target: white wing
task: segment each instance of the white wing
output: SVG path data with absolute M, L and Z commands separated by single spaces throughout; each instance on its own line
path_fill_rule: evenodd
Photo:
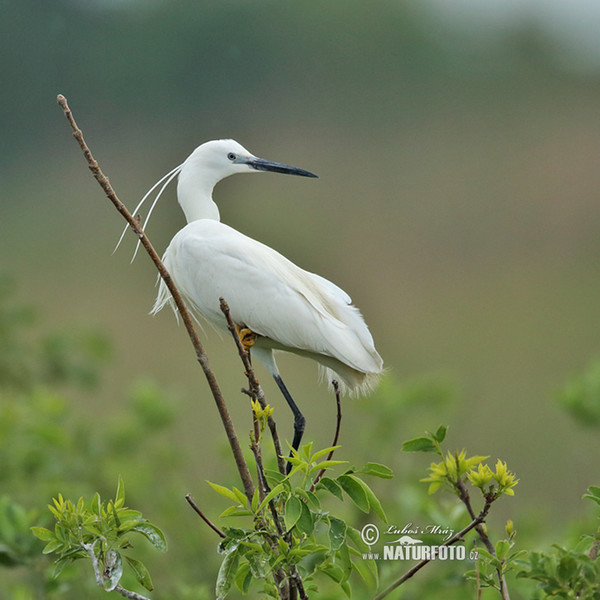
M 217 221 L 202 218 L 189 224 L 176 234 L 164 255 L 165 264 L 188 303 L 205 319 L 221 327 L 226 324 L 219 307 L 219 298 L 223 297 L 228 303 L 234 321 L 271 340 L 280 346 L 333 357 L 355 370 L 365 373 L 379 373 L 382 369 L 382 361 L 375 349 L 372 337 L 358 309 L 352 306 L 350 298 L 344 291 L 324 278 L 303 270 L 274 250 Z M 161 281 L 161 288 L 153 312 L 159 311 L 171 297 Z

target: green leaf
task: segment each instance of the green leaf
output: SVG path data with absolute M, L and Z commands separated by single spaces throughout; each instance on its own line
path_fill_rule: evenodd
M 374 560 L 362 560 L 362 559 L 352 563 L 354 568 L 359 574 L 367 586 L 371 589 L 376 589 L 378 584 L 378 573 L 376 564 Z
M 120 520 L 129 522 L 134 521 L 143 521 L 142 513 L 138 511 L 130 509 L 120 509 L 118 512 Z
M 313 515 L 310 511 L 306 503 L 301 502 L 301 508 L 302 506 L 301 514 L 296 524 L 297 528 L 301 531 L 305 533 L 310 536 L 313 532 L 314 528 L 314 519 Z
M 101 507 L 102 505 L 101 498 L 98 492 L 96 492 L 92 498 L 89 505 L 90 509 L 91 512 L 99 516 L 101 515 Z
M 262 548 L 258 551 L 253 553 L 248 553 L 246 556 L 252 577 L 256 579 L 265 579 L 271 571 L 271 566 L 269 560 L 272 556 L 267 553 Z
M 153 587 L 150 575 L 147 569 L 143 563 L 138 560 L 131 557 L 125 556 L 126 561 L 130 566 L 134 572 L 135 576 L 137 580 L 143 587 L 149 591 L 153 591 Z
M 434 435 L 435 440 L 439 443 L 443 442 L 446 436 L 447 431 L 447 427 L 444 425 L 440 425 Z
M 339 446 L 334 446 L 320 450 L 313 454 L 311 458 L 312 462 L 316 461 L 323 456 L 324 456 L 342 447 L 338 445 Z
M 286 530 L 289 531 L 294 527 L 300 518 L 302 514 L 302 507 L 303 503 L 298 497 L 294 496 L 290 496 L 285 504 L 285 513 L 284 517 L 286 526 Z
M 163 552 L 167 550 L 167 543 L 164 534 L 159 528 L 147 521 L 132 528 L 132 530 L 143 534 L 152 544 L 158 550 Z
M 495 549 L 496 557 L 500 560 L 505 559 L 510 549 L 510 543 L 506 540 L 500 540 L 495 544 Z
M 245 494 L 235 487 L 233 487 L 233 492 L 237 498 L 239 504 L 243 506 L 246 505 L 248 500 Z
M 595 496 L 600 497 L 600 487 L 596 486 L 589 486 L 588 489 L 589 492 Z
M 264 471 L 269 485 L 271 488 L 275 486 L 282 483 L 286 478 L 286 476 L 277 471 L 270 469 L 265 469 Z
M 594 486 L 589 486 L 587 491 L 590 493 L 585 494 L 581 497 L 586 498 L 587 498 L 599 504 L 600 504 L 600 487 Z
M 53 539 L 43 548 L 42 553 L 44 554 L 48 554 L 53 552 L 63 544 L 57 539 Z
M 240 501 L 236 493 L 232 490 L 223 486 L 207 481 L 207 482 L 216 492 L 225 497 L 231 500 L 237 504 L 245 505 L 245 495 L 244 497 L 244 501 L 240 502 Z
M 344 543 L 346 539 L 346 523 L 342 520 L 338 519 L 334 517 L 329 517 L 329 537 L 331 550 L 334 551 L 338 550 Z
M 282 492 L 285 488 L 285 484 L 281 483 L 273 488 L 262 501 L 257 510 L 259 514 L 269 502 L 276 496 Z
M 239 560 L 238 546 L 235 543 L 228 551 L 220 567 L 217 578 L 216 591 L 217 600 L 222 600 L 228 593 L 234 580 L 237 571 Z
M 118 481 L 117 492 L 116 490 L 115 502 L 118 502 L 120 499 L 122 503 L 124 503 L 125 497 L 125 491 L 123 479 L 121 475 L 119 475 Z
M 341 486 L 336 481 L 332 479 L 327 477 L 323 477 L 319 482 L 318 486 L 321 486 L 331 493 L 332 495 L 336 496 L 339 500 L 343 500 L 343 494 Z
M 428 488 L 428 495 L 432 495 L 433 494 L 444 485 L 445 482 L 442 480 L 438 481 L 435 481 L 430 484 Z
M 253 578 L 250 568 L 249 564 L 245 561 L 239 568 L 235 577 L 235 583 L 238 588 L 243 594 L 247 594 L 251 582 Z
M 60 574 L 63 570 L 66 565 L 70 563 L 74 559 L 66 558 L 60 558 L 55 562 L 50 576 L 54 579 L 58 578 Z
M 219 515 L 221 518 L 226 517 L 244 517 L 253 515 L 253 512 L 245 508 L 241 507 L 237 505 L 235 506 L 230 506 L 226 509 Z
M 421 437 L 411 440 L 407 441 L 403 443 L 401 447 L 402 451 L 411 452 L 436 452 L 437 448 L 429 438 L 425 437 Z
M 579 572 L 580 568 L 578 563 L 572 555 L 566 555 L 561 558 L 557 568 L 557 575 L 560 580 L 566 583 L 575 578 Z
M 321 505 L 319 500 L 316 494 L 312 492 L 308 491 L 305 491 L 306 498 L 308 502 L 309 506 L 309 508 L 313 509 L 316 513 L 321 511 Z
M 312 450 L 313 442 L 311 441 L 301 447 L 302 454 L 303 454 L 307 461 L 310 460 Z
M 353 568 L 353 564 L 350 557 L 350 552 L 348 546 L 344 544 L 339 549 L 335 554 L 335 564 L 341 569 L 343 574 L 342 579 L 339 584 L 342 585 L 348 580 L 352 573 Z
M 55 539 L 55 534 L 51 531 L 45 528 L 39 527 L 30 527 L 32 533 L 38 538 L 43 541 L 49 541 Z
M 354 475 L 345 474 L 338 477 L 336 480 L 338 482 L 354 503 L 362 512 L 368 513 L 370 509 L 369 501 L 366 493 L 361 483 Z
M 356 529 L 352 527 L 347 527 L 346 534 L 347 539 L 351 541 L 355 547 L 361 554 L 369 551 L 369 547 L 367 545 L 363 540 L 360 532 Z
M 368 501 L 371 509 L 378 516 L 387 524 L 387 518 L 385 513 L 379 500 L 369 486 L 363 481 L 357 478 L 359 482 L 362 486 L 367 496 Z
M 308 472 L 311 473 L 324 469 L 328 469 L 334 466 L 336 466 L 341 464 L 345 464 L 349 461 L 339 460 L 324 460 L 317 464 L 312 467 Z
M 389 479 L 393 478 L 393 471 L 388 467 L 382 464 L 369 462 L 359 471 L 365 474 L 374 476 L 385 479 Z

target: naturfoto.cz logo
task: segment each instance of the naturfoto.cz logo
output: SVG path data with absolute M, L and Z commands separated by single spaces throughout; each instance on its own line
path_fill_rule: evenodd
M 383 546 L 381 552 L 375 552 L 372 547 L 378 543 L 382 534 L 376 525 L 369 523 L 362 528 L 361 535 L 363 542 L 369 546 L 369 552 L 362 555 L 365 560 L 443 560 L 465 560 L 467 556 L 466 548 L 463 544 L 449 545 L 444 543 L 451 539 L 454 533 L 453 529 L 445 528 L 438 525 L 430 525 L 423 527 L 417 527 L 412 524 L 408 524 L 401 528 L 391 525 L 383 532 L 383 536 L 394 536 L 395 539 L 382 540 Z M 412 537 L 416 535 L 440 535 L 442 544 L 426 545 L 420 538 Z M 476 559 L 478 554 L 474 551 L 470 551 L 468 558 L 472 560 Z

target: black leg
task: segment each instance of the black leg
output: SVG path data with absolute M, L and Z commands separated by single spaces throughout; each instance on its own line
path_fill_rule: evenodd
M 292 398 L 283 381 L 279 375 L 274 375 L 274 378 L 283 395 L 292 411 L 294 416 L 294 435 L 292 445 L 293 449 L 297 451 L 303 436 L 305 425 L 305 418 Z M 292 466 L 289 462 L 287 468 L 288 475 Z

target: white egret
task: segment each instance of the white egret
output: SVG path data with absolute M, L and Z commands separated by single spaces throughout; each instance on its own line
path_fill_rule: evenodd
M 233 140 L 216 140 L 203 143 L 178 167 L 163 177 L 146 196 L 164 182 L 151 208 L 150 213 L 167 184 L 178 174 L 177 197 L 188 224 L 175 235 L 164 254 L 163 261 L 192 312 L 220 328 L 227 326 L 219 304 L 220 296 L 228 303 L 233 321 L 237 324 L 246 348 L 252 347 L 252 353 L 270 372 L 294 414 L 294 436 L 292 446 L 298 450 L 304 429 L 305 419 L 284 384 L 275 361 L 274 351 L 286 351 L 315 360 L 328 381 L 336 380 L 343 392 L 364 393 L 374 387 L 383 368 L 383 362 L 374 345 L 372 336 L 360 313 L 343 290 L 321 276 L 305 271 L 271 248 L 220 222 L 219 210 L 212 197 L 213 188 L 220 180 L 237 173 L 273 172 L 310 177 L 317 176 L 298 168 L 257 158 Z M 157 312 L 173 299 L 162 280 L 152 313 Z

